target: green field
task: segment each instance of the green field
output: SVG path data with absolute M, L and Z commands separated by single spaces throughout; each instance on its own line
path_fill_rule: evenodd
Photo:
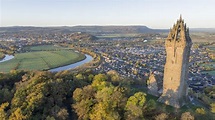
M 204 71 L 201 73 L 207 73 L 211 75 L 215 75 L 215 70 L 213 71 Z
M 49 47 L 49 49 L 47 49 L 48 47 L 43 46 L 39 46 L 31 48 L 36 50 L 41 48 L 44 50 L 44 49 L 49 50 L 49 51 L 37 51 L 22 53 L 15 54 L 15 55 L 14 59 L 1 63 L 0 64 L 0 72 L 8 72 L 11 70 L 46 70 L 54 68 L 65 65 L 71 64 L 84 59 L 86 57 L 82 54 L 80 54 L 75 52 L 71 50 L 67 50 L 59 49 L 55 51 L 54 50 L 50 50 L 53 47 L 49 46 Z
M 56 50 L 60 50 L 65 49 L 59 46 L 53 45 L 41 45 L 39 46 L 28 46 L 24 48 L 24 50 L 33 51 L 45 51 Z

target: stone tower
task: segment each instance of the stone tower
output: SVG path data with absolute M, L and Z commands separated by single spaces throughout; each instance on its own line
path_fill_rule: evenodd
M 170 105 L 174 107 L 179 108 L 186 102 L 187 96 L 187 91 L 188 85 L 187 87 L 188 72 L 190 49 L 192 45 L 192 43 L 191 39 L 189 35 L 189 30 L 184 23 L 184 21 L 180 15 L 180 19 L 176 21 L 178 22 L 172 26 L 174 27 L 170 30 L 170 31 L 168 36 L 165 42 L 166 54 L 167 54 L 166 58 L 166 62 L 164 70 L 163 87 L 163 92 L 159 99 L 157 100 L 168 105 Z

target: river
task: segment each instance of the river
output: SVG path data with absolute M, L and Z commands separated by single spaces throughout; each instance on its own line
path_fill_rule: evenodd
M 69 65 L 63 66 L 57 68 L 51 69 L 48 71 L 55 72 L 59 72 L 60 71 L 72 69 L 76 67 L 80 66 L 93 60 L 93 58 L 89 55 L 85 54 L 86 58 L 83 60 Z M 4 57 L 1 61 L 0 59 L 0 63 L 3 62 L 5 62 L 14 58 L 14 56 L 12 55 L 5 55 L 5 59 Z
M 53 72 L 57 72 L 65 70 L 67 70 L 80 66 L 93 60 L 93 58 L 89 55 L 85 54 L 86 58 L 83 60 L 72 64 L 60 67 L 49 70 L 49 71 Z
M 5 55 L 5 56 L 1 61 L 0 59 L 0 63 L 3 62 L 13 59 L 15 57 L 12 55 Z

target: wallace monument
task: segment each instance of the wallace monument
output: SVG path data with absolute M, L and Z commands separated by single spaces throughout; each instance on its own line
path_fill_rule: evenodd
M 177 23 L 173 25 L 173 27 L 170 31 L 168 36 L 165 42 L 166 54 L 166 61 L 164 70 L 163 87 L 163 92 L 161 96 L 159 97 L 158 101 L 174 107 L 179 108 L 183 105 L 184 105 L 187 98 L 188 90 L 187 82 L 188 76 L 188 71 L 189 61 L 190 51 L 192 44 L 191 38 L 190 38 L 189 34 L 189 30 L 190 29 L 186 28 L 186 25 L 180 15 L 180 19 L 176 21 L 178 22 Z

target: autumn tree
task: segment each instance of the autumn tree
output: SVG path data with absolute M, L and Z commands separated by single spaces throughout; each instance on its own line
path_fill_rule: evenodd
M 196 113 L 204 115 L 205 113 L 205 109 L 203 108 L 197 108 L 195 111 Z
M 0 105 L 0 120 L 6 120 L 7 118 L 7 114 L 5 110 L 7 106 L 8 108 L 9 103 L 7 102 Z
M 123 94 L 114 87 L 112 86 L 108 87 L 106 87 L 101 90 L 97 92 L 96 96 L 95 94 L 96 100 L 97 102 L 93 108 L 91 113 L 90 114 L 90 119 L 95 120 L 107 119 L 108 120 L 117 120 L 121 119 L 121 113 L 125 105 L 126 101 L 126 99 Z
M 168 120 L 168 116 L 169 118 L 168 114 L 164 113 L 162 113 L 158 115 L 155 117 L 155 120 Z
M 215 113 L 215 103 L 211 103 L 213 104 L 210 104 L 211 108 L 211 112 L 214 113 Z
M 192 116 L 190 112 L 184 112 L 183 114 L 182 112 L 181 119 L 182 120 L 194 120 L 194 116 Z
M 77 114 L 79 119 L 85 119 L 83 120 L 89 119 L 89 114 L 92 109 L 91 108 L 94 104 L 94 100 L 95 92 L 96 92 L 94 88 L 90 85 L 89 85 L 87 86 L 86 86 L 82 88 L 75 88 L 77 89 L 73 92 L 73 96 L 74 104 L 72 106 Z
M 132 96 L 128 98 L 125 108 L 126 112 L 125 117 L 128 119 L 144 119 L 144 117 L 143 112 L 146 100 L 146 94 L 142 92 L 138 92 L 136 93 Z
M 102 90 L 104 87 L 108 86 L 109 83 L 107 82 L 108 78 L 105 74 L 97 74 L 99 75 L 95 75 L 92 83 L 92 87 L 96 88 L 98 90 Z
M 24 115 L 22 110 L 19 108 L 18 108 L 10 115 L 9 119 L 12 120 L 25 120 L 31 116 Z

